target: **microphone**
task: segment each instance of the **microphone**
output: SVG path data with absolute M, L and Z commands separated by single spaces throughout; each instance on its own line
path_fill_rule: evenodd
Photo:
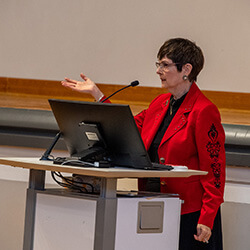
M 139 81 L 136 80 L 132 82 L 128 85 L 116 91 L 107 97 L 103 100 L 100 102 L 103 103 L 104 102 L 111 97 L 117 93 L 129 87 L 134 87 L 138 85 L 139 85 Z

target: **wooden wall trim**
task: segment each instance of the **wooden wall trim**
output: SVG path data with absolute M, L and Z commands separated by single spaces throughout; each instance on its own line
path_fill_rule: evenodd
M 65 88 L 61 86 L 60 81 L 41 80 L 33 79 L 10 78 L 4 77 L 0 77 L 0 93 L 8 95 L 29 96 L 37 97 L 46 99 L 51 98 L 79 100 L 94 100 L 89 95 L 81 94 Z M 219 109 L 250 110 L 250 93 L 227 92 L 217 91 L 202 91 L 212 102 L 216 104 Z M 164 92 L 164 90 L 160 88 L 150 87 L 136 87 L 132 88 L 129 88 L 111 98 L 114 102 L 134 104 L 145 105 L 149 104 L 156 96 Z M 124 86 L 122 85 L 97 84 L 102 91 L 107 95 L 109 95 Z
M 243 110 L 250 111 L 250 93 L 229 92 L 212 91 L 202 91 L 208 99 L 209 98 L 218 108 L 223 109 L 230 109 Z

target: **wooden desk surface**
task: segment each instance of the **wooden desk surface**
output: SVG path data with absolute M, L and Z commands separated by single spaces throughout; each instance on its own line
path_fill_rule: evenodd
M 188 170 L 182 170 L 160 171 L 142 170 L 126 168 L 87 168 L 72 166 L 68 166 L 56 165 L 51 161 L 40 161 L 39 158 L 9 157 L 0 157 L 0 164 L 29 169 L 43 170 L 70 173 L 92 176 L 108 178 L 132 178 L 155 177 L 188 177 L 194 175 L 205 175 L 208 173 L 204 171 Z

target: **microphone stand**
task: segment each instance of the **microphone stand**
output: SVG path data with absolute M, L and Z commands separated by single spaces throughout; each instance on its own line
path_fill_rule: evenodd
M 111 97 L 121 91 L 129 87 L 133 87 L 139 85 L 139 83 L 136 79 L 136 81 L 133 81 L 131 84 L 124 87 L 116 91 L 107 97 L 103 100 L 100 102 L 103 103 L 104 102 Z
M 101 103 L 105 102 L 105 101 L 117 93 L 131 86 L 132 85 L 127 85 L 129 86 L 126 86 L 120 89 L 113 93 L 109 96 L 105 98 L 105 99 L 101 101 Z

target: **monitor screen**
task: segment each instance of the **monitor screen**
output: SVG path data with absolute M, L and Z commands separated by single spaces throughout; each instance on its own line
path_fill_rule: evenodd
M 121 166 L 146 169 L 152 165 L 143 143 L 129 106 L 125 105 L 105 103 L 72 101 L 50 99 L 49 102 L 69 152 L 72 157 L 77 157 L 86 160 L 90 160 L 96 157 L 104 157 L 110 161 L 113 166 Z

